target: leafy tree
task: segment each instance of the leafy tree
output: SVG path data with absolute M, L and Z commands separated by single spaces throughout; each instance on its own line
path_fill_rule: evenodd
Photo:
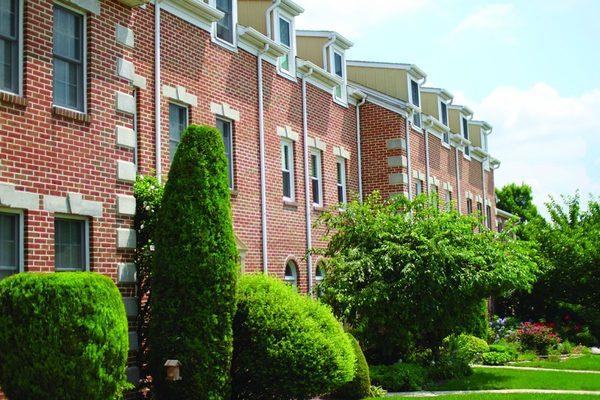
M 523 222 L 531 221 L 539 217 L 539 214 L 537 208 L 533 203 L 533 199 L 532 188 L 528 185 L 524 183 L 520 185 L 513 183 L 501 187 L 501 189 L 496 189 L 497 202 L 496 206 L 501 209 L 518 216 Z
M 152 288 L 150 293 L 149 358 L 156 397 L 161 400 L 198 399 L 226 399 L 230 397 L 231 385 L 230 373 L 232 353 L 232 322 L 235 311 L 235 294 L 237 270 L 237 252 L 233 234 L 227 174 L 227 161 L 220 133 L 217 129 L 191 125 L 183 134 L 166 183 L 159 216 L 159 227 L 156 231 L 156 251 L 152 276 Z M 166 382 L 164 364 L 167 359 L 178 359 L 182 365 L 182 381 Z
M 389 363 L 411 354 L 415 349 L 430 349 L 436 359 L 443 338 L 454 332 L 460 332 L 479 314 L 483 298 L 517 288 L 528 289 L 535 280 L 536 264 L 530 259 L 528 243 L 513 240 L 509 232 L 497 234 L 484 228 L 477 218 L 437 210 L 425 196 L 412 201 L 400 196 L 384 201 L 376 193 L 367 198 L 364 203 L 351 202 L 342 213 L 332 211 L 324 213 L 319 221 L 326 229 L 329 239 L 327 248 L 322 251 L 328 258 L 324 287 L 324 298 L 333 308 L 337 315 L 351 327 L 353 332 L 363 344 L 367 358 L 372 362 Z

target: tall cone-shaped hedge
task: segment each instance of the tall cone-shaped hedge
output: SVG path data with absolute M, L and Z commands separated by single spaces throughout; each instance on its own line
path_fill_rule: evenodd
M 155 394 L 159 400 L 229 399 L 231 390 L 232 321 L 235 310 L 235 293 L 237 273 L 237 252 L 233 233 L 227 172 L 227 161 L 220 132 L 213 128 L 191 125 L 183 134 L 166 182 L 156 237 L 156 251 L 150 298 L 151 320 L 149 326 L 149 358 Z M 166 380 L 165 362 L 170 359 L 180 360 L 182 380 L 172 382 Z

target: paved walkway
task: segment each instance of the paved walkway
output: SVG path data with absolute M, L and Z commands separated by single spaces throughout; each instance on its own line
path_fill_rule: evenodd
M 502 389 L 500 390 L 482 390 L 460 391 L 439 391 L 433 392 L 429 391 L 413 392 L 404 392 L 388 393 L 387 396 L 425 397 L 433 397 L 447 395 L 455 395 L 477 393 L 516 394 L 514 393 L 546 394 L 564 394 L 587 395 L 595 395 L 600 396 L 600 391 L 568 390 L 556 390 L 534 389 Z
M 584 370 L 559 369 L 551 368 L 542 368 L 528 367 L 522 366 L 524 367 L 514 366 L 494 366 L 474 365 L 473 367 L 479 368 L 502 369 L 528 370 L 543 371 L 553 371 L 557 372 L 576 373 L 600 374 L 600 371 Z

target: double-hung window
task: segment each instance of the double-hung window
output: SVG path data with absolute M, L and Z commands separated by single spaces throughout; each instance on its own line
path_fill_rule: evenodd
M 219 20 L 216 24 L 216 37 L 221 40 L 229 44 L 234 45 L 235 43 L 235 24 L 236 26 L 235 9 L 236 7 L 235 0 L 216 0 L 214 6 L 225 14 L 223 18 Z
M 336 163 L 337 175 L 337 182 L 338 202 L 344 205 L 347 201 L 346 177 L 346 160 L 343 158 L 338 158 Z
M 297 267 L 294 261 L 291 260 L 287 262 L 284 275 L 284 279 L 285 283 L 295 288 L 297 288 L 298 284 L 298 272 Z
M 188 108 L 186 107 L 171 103 L 169 106 L 169 135 L 170 157 L 171 164 L 173 162 L 176 151 L 181 139 L 181 135 L 188 125 Z
M 466 202 L 467 206 L 467 214 L 472 214 L 473 212 L 473 208 L 472 199 L 468 198 L 467 198 Z
M 54 222 L 55 232 L 55 271 L 84 271 L 89 269 L 89 233 L 88 220 L 80 219 L 63 218 L 57 217 Z
M 491 206 L 487 205 L 486 208 L 486 226 L 489 228 L 487 229 L 492 229 L 492 219 Z
M 293 74 L 294 65 L 294 61 L 293 59 L 294 55 L 293 42 L 293 24 L 291 20 L 287 18 L 280 14 L 278 17 L 277 41 L 281 44 L 288 50 L 287 54 L 279 58 L 279 69 L 288 74 Z
M 233 147 L 232 128 L 232 122 L 228 120 L 217 118 L 216 124 L 218 129 L 221 133 L 225 149 L 225 153 L 228 163 L 228 180 L 230 189 L 234 189 L 234 177 L 233 173 L 234 169 Z
M 445 199 L 446 210 L 449 211 L 452 209 L 452 193 L 450 190 L 446 190 Z
M 448 127 L 448 111 L 446 102 L 440 101 L 440 114 L 441 122 L 444 126 Z M 449 133 L 448 131 L 444 131 L 443 136 L 443 141 L 444 143 L 448 144 L 450 143 L 449 138 Z
M 20 4 L 19 0 L 0 0 L 0 90 L 19 94 L 20 60 L 19 53 L 20 31 Z
M 53 101 L 55 105 L 85 112 L 85 93 L 86 89 L 85 76 L 85 16 L 60 6 L 55 5 L 53 14 L 54 18 L 53 35 Z
M 289 200 L 294 200 L 295 196 L 294 183 L 294 166 L 293 145 L 292 141 L 283 139 L 281 143 L 281 147 L 282 157 L 281 161 L 283 190 L 283 195 L 284 199 Z
M 461 117 L 463 135 L 464 139 L 469 140 L 468 123 L 467 118 L 465 117 Z M 466 156 L 470 156 L 470 144 L 469 146 L 468 144 L 464 146 L 464 153 Z
M 415 179 L 415 196 L 417 196 L 423 193 L 423 184 L 422 180 L 418 179 Z
M 22 262 L 23 247 L 22 224 L 22 218 L 21 214 L 0 212 L 0 280 L 15 273 L 19 272 Z
M 477 202 L 477 211 L 479 216 L 483 216 L 483 207 L 481 202 Z
M 313 149 L 311 152 L 311 181 L 312 197 L 313 205 L 318 206 L 323 206 L 322 179 L 322 155 L 320 150 Z
M 437 208 L 438 208 L 438 188 L 435 184 L 431 184 L 430 187 L 430 192 L 432 196 L 433 205 Z
M 418 108 L 420 108 L 420 95 L 419 84 L 414 80 L 410 78 L 411 103 Z M 421 111 L 415 110 L 413 114 L 413 124 L 418 127 L 421 127 Z
M 344 65 L 344 55 L 340 52 L 336 50 L 333 50 L 333 59 L 331 64 L 333 69 L 332 72 L 343 80 L 343 83 L 335 88 L 335 96 L 337 100 L 347 101 L 344 97 L 346 90 L 345 82 Z

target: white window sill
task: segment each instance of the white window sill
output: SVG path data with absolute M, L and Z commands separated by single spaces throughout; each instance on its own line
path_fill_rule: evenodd
M 238 53 L 238 50 L 237 45 L 234 40 L 234 43 L 230 43 L 215 36 L 212 36 L 212 42 L 234 53 Z M 235 32 L 234 35 L 237 35 L 237 32 Z
M 345 108 L 348 108 L 348 103 L 341 98 L 337 98 L 334 94 L 333 99 L 333 101 L 337 104 Z
M 463 157 L 468 160 L 470 161 L 471 160 L 471 156 L 464 153 L 463 152 Z
M 291 72 L 289 72 L 285 71 L 278 67 L 277 70 L 278 75 L 282 76 L 283 77 L 288 80 L 293 81 L 291 82 L 297 83 L 297 81 L 296 77 L 291 74 Z
M 448 149 L 450 149 L 451 148 L 450 144 L 442 141 L 442 146 Z

